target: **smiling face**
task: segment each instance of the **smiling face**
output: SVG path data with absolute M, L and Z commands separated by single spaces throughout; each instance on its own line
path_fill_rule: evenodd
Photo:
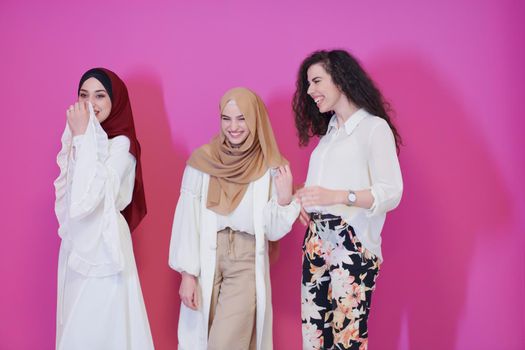
M 107 119 L 111 111 L 112 105 L 111 100 L 108 93 L 100 81 L 93 77 L 91 77 L 85 81 L 82 85 L 80 89 L 78 98 L 79 102 L 91 102 L 93 106 L 96 117 L 100 124 Z
M 307 92 L 316 104 L 320 112 L 323 113 L 336 110 L 346 97 L 334 83 L 331 76 L 325 69 L 321 63 L 317 63 L 310 66 L 307 71 L 307 77 L 309 85 Z
M 230 143 L 235 146 L 241 145 L 247 138 L 249 136 L 250 132 L 244 116 L 240 110 L 237 104 L 234 100 L 230 100 L 224 107 L 221 113 L 221 129 L 224 134 Z

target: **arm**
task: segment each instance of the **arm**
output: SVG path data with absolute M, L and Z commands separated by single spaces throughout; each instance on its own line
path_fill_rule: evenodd
M 266 235 L 269 240 L 274 241 L 280 239 L 290 231 L 299 214 L 300 209 L 300 205 L 297 201 L 293 199 L 292 194 L 293 180 L 291 171 L 288 165 L 277 168 L 272 179 L 273 184 L 272 189 L 272 197 L 265 206 L 263 215 Z
M 401 199 L 403 188 L 403 182 L 399 162 L 397 156 L 394 137 L 387 123 L 383 122 L 376 127 L 372 132 L 370 139 L 369 169 L 372 185 L 370 190 L 374 200 L 369 212 L 369 216 L 381 215 L 397 207 Z
M 181 273 L 182 278 L 179 293 L 182 302 L 188 307 L 195 310 L 199 307 L 198 300 L 198 277 L 200 274 L 200 213 L 201 201 L 202 173 L 193 168 L 187 166 L 184 172 L 179 199 L 177 205 L 175 212 L 170 244 L 169 259 L 169 266 L 173 269 Z
M 117 200 L 122 179 L 134 171 L 135 159 L 129 152 L 130 142 L 126 136 L 118 136 L 111 142 L 111 149 L 108 137 L 92 113 L 85 134 L 75 137 L 73 158 L 74 164 L 72 181 L 70 214 L 72 218 L 82 218 L 93 212 L 99 205 L 106 194 L 107 187 L 113 194 L 114 200 Z
M 366 189 L 352 189 L 356 195 L 356 200 L 352 205 L 360 208 L 369 209 L 369 215 L 375 215 L 384 213 L 395 208 L 399 202 L 402 192 L 402 181 L 399 163 L 397 157 L 393 134 L 388 126 L 386 122 L 378 125 L 372 131 L 369 142 L 369 170 L 372 184 L 370 188 Z M 346 190 L 331 190 L 318 186 L 312 186 L 303 188 L 297 191 L 297 195 L 300 199 L 303 207 L 315 206 L 319 205 L 324 206 L 339 204 L 347 205 L 351 205 L 348 199 L 350 189 Z
M 71 149 L 71 134 L 68 126 L 63 137 L 63 149 L 59 154 L 58 160 L 61 170 L 61 174 L 55 182 L 57 199 L 55 208 L 60 225 L 58 234 L 69 243 L 71 251 L 70 260 L 70 267 L 79 273 L 89 276 L 107 276 L 117 273 L 123 269 L 124 262 L 121 250 L 118 219 L 117 196 L 114 195 L 119 192 L 121 180 L 124 176 L 129 179 L 134 175 L 135 160 L 129 152 L 129 140 L 123 136 L 115 138 L 110 149 L 105 132 L 100 140 L 106 144 L 103 163 L 98 156 L 93 156 L 93 148 L 87 146 L 85 137 L 92 134 L 87 134 L 76 138 L 74 142 L 76 150 Z M 96 187 L 89 187 L 93 174 L 98 176 L 99 181 L 97 191 L 93 191 Z M 131 193 L 133 181 L 122 185 L 127 192 Z M 68 188 L 67 175 L 71 176 L 71 188 Z M 67 192 L 71 192 L 71 201 L 67 201 Z M 131 194 L 126 200 L 126 206 L 131 198 Z M 76 161 L 71 153 L 76 152 Z M 87 158 L 91 162 L 84 162 Z M 97 213 L 87 217 L 91 213 Z
M 311 186 L 309 187 L 305 187 L 297 191 L 297 194 L 301 200 L 301 202 L 304 207 L 321 205 L 324 206 L 339 204 L 350 205 L 348 197 L 350 190 L 332 190 L 317 186 Z M 374 198 L 370 189 L 353 191 L 356 195 L 356 200 L 353 206 L 368 209 L 373 205 Z

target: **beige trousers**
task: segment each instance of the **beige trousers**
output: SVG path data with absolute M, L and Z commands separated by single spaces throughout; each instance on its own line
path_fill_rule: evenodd
M 218 232 L 217 241 L 216 264 L 210 311 L 208 350 L 255 350 L 256 336 L 255 328 L 256 312 L 255 260 L 255 237 L 250 234 L 227 228 Z

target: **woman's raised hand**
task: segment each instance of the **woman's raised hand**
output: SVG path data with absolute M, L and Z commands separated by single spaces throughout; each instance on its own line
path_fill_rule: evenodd
M 73 135 L 73 136 L 82 135 L 85 133 L 88 124 L 89 118 L 89 111 L 88 102 L 76 102 L 75 104 L 70 106 L 67 110 L 66 115 L 67 113 L 67 121 Z
M 276 187 L 278 204 L 282 206 L 288 205 L 292 201 L 293 189 L 293 179 L 291 170 L 288 164 L 277 168 L 275 174 L 274 178 L 274 182 Z

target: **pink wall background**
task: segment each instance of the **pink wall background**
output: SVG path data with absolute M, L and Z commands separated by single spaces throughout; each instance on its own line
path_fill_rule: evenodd
M 171 224 L 185 161 L 192 149 L 207 141 L 218 129 L 217 106 L 221 94 L 230 87 L 244 85 L 256 90 L 266 101 L 282 152 L 291 160 L 296 182 L 304 182 L 310 149 L 298 149 L 290 106 L 297 69 L 302 59 L 314 49 L 342 47 L 351 51 L 363 62 L 397 112 L 397 123 L 406 143 L 400 155 L 406 190 L 400 207 L 388 217 L 383 234 L 385 259 L 374 298 L 370 324 L 370 349 L 402 350 L 485 349 L 525 349 L 525 314 L 524 201 L 525 158 L 523 98 L 525 79 L 525 3 L 521 1 L 372 1 L 225 1 L 191 2 L 158 1 L 149 7 L 138 1 L 50 2 L 2 0 L 0 7 L 0 58 L 3 80 L 0 89 L 1 208 L 0 281 L 0 349 L 50 349 L 54 347 L 57 257 L 59 241 L 53 209 L 54 195 L 52 184 L 58 173 L 55 159 L 68 105 L 74 100 L 78 78 L 89 67 L 104 66 L 116 71 L 128 85 L 144 155 L 143 162 L 149 214 L 134 236 L 134 247 L 154 339 L 157 349 L 176 349 L 179 276 L 167 266 Z M 304 229 L 299 225 L 282 241 L 281 260 L 273 269 L 275 349 L 300 349 L 300 243 Z

